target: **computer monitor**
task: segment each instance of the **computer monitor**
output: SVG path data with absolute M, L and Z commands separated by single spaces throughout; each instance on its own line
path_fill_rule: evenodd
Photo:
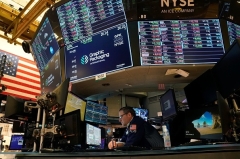
M 24 129 L 25 123 L 21 121 L 13 121 L 12 133 L 24 133 Z
M 24 117 L 25 117 L 24 112 L 24 102 L 26 102 L 22 99 L 18 98 L 8 95 L 6 101 L 5 114 L 5 118 L 13 119 L 18 120 L 25 120 Z
M 86 108 L 86 101 L 77 96 L 70 92 L 68 92 L 67 101 L 66 100 L 66 105 L 65 109 L 64 114 L 71 112 L 75 110 L 80 109 L 81 117 L 81 121 L 84 121 Z
M 227 98 L 237 90 L 240 88 L 240 74 L 237 68 L 240 68 L 240 39 L 236 39 L 233 43 L 220 60 L 212 69 L 214 77 L 216 78 L 216 81 L 219 93 L 221 94 L 223 98 Z
M 74 146 L 74 145 L 81 144 L 82 138 L 84 138 L 82 135 L 81 123 L 80 116 L 80 109 L 73 111 L 69 113 L 63 115 L 55 119 L 54 125 L 59 125 L 57 126 L 61 127 L 61 133 L 63 138 L 64 136 L 64 139 L 63 140 L 67 142 L 59 142 L 61 143 Z
M 101 144 L 101 129 L 88 123 L 86 123 L 86 144 L 89 146 L 100 146 Z
M 175 94 L 173 89 L 170 89 L 166 91 L 160 98 L 160 102 L 162 114 L 163 120 L 167 120 L 177 115 L 177 102 L 175 98 Z
M 24 135 L 12 135 L 11 138 L 9 149 L 10 150 L 21 150 L 23 148 L 24 138 L 23 139 Z
M 186 134 L 185 135 L 186 138 L 196 139 L 200 139 L 217 140 L 221 141 L 223 136 L 222 134 L 222 130 L 221 117 L 219 112 L 219 108 L 216 104 L 212 106 L 205 107 L 199 108 L 186 110 L 185 125 L 186 123 L 185 130 Z
M 145 120 L 146 122 L 148 118 L 148 109 L 138 108 L 133 108 L 136 114 L 136 116 L 138 116 Z
M 87 101 L 86 111 L 85 116 L 85 121 L 87 121 L 93 123 L 103 124 L 107 124 L 108 108 L 108 107 L 91 101 Z
M 217 87 L 216 82 L 211 69 L 209 69 L 197 78 L 190 83 L 185 87 L 184 86 L 184 91 L 186 96 L 188 105 L 190 109 L 193 108 L 205 106 L 212 103 L 213 102 L 217 100 L 216 93 Z

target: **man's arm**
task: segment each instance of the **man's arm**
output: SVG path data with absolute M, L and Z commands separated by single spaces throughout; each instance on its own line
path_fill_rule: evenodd
M 129 130 L 126 129 L 121 139 L 121 142 L 126 142 L 127 138 L 127 131 Z

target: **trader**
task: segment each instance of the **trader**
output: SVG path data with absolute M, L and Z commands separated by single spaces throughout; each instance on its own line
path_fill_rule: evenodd
M 108 147 L 110 149 L 118 148 L 124 146 L 131 147 L 129 146 L 144 147 L 149 149 L 152 148 L 162 148 L 164 145 L 162 137 L 160 135 L 156 129 L 149 123 L 145 121 L 141 118 L 137 116 L 136 115 L 134 109 L 131 107 L 122 107 L 119 111 L 119 121 L 121 122 L 122 126 L 126 126 L 127 127 L 122 137 L 121 142 L 125 142 L 125 144 L 120 143 L 113 140 L 109 142 Z

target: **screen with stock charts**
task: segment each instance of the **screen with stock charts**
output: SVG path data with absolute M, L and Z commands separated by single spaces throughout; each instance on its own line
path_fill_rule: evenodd
M 43 22 L 36 36 L 32 42 L 32 48 L 37 62 L 38 68 L 39 68 L 41 72 L 45 67 L 49 61 L 53 56 L 59 49 L 59 46 L 55 36 L 49 20 L 47 17 Z
M 97 1 L 89 0 L 72 0 L 56 8 L 64 40 L 66 45 L 65 49 L 65 53 L 66 69 L 66 75 L 72 81 L 90 77 L 102 73 L 121 69 L 132 66 L 132 60 L 127 27 L 126 18 L 124 11 L 123 5 L 121 0 L 95 0 Z
M 196 20 L 173 20 L 151 21 L 139 21 L 138 23 L 139 39 L 141 63 L 143 65 L 154 65 L 177 64 L 193 64 L 212 63 L 216 63 L 221 57 L 225 53 L 224 48 L 220 24 L 218 19 L 200 19 Z
M 45 93 L 51 92 L 60 85 L 62 81 L 61 74 L 60 56 L 60 54 L 58 50 L 53 56 L 49 62 L 47 64 L 44 69 L 40 72 L 41 78 L 41 93 L 43 94 L 47 94 Z
M 230 44 L 231 46 L 232 44 L 236 38 L 240 38 L 240 25 L 238 25 L 234 23 L 227 21 L 228 32 Z
M 107 106 L 102 105 L 89 101 L 87 101 L 85 117 L 85 121 L 86 121 L 94 123 L 107 124 L 108 108 Z

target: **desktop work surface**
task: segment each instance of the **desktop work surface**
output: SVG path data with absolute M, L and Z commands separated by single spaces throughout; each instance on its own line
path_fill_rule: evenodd
M 240 144 L 230 144 L 228 145 L 225 144 L 221 145 L 214 145 L 192 146 L 184 146 L 171 148 L 170 150 L 155 150 L 133 151 L 122 151 L 100 152 L 76 152 L 46 153 L 40 153 L 42 154 L 29 152 L 13 153 L 5 153 L 0 154 L 0 158 L 4 157 L 3 156 L 8 158 L 8 155 L 15 159 L 28 159 L 33 158 L 35 159 L 50 158 L 54 159 L 59 158 L 69 158 L 74 159 L 89 158 L 94 159 L 117 158 L 121 157 L 121 159 L 141 159 L 150 158 L 157 159 L 161 156 L 161 159 L 180 159 L 193 158 L 198 159 L 202 158 L 207 159 L 239 159 L 240 155 Z

